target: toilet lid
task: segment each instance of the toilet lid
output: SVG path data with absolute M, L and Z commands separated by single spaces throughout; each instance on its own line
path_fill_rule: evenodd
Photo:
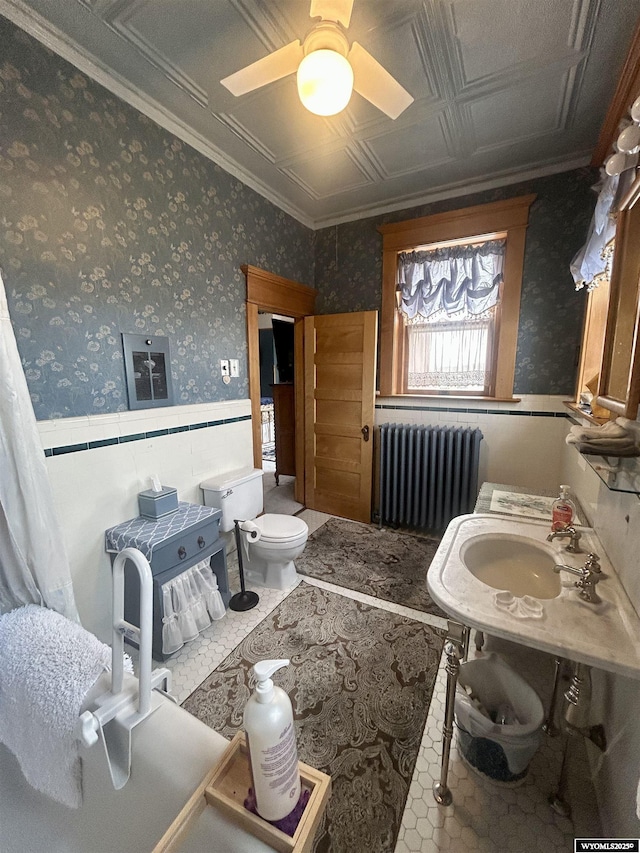
M 301 519 L 296 517 L 283 514 L 270 514 L 268 513 L 256 518 L 254 522 L 259 528 L 261 532 L 261 538 L 266 541 L 278 542 L 282 542 L 296 538 L 308 532 L 308 525 Z

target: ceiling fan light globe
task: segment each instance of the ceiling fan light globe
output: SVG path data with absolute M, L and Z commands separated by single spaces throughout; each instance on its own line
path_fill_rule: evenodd
M 345 57 L 333 50 L 327 49 L 319 49 L 308 54 L 299 65 L 297 73 L 297 83 L 299 96 L 302 103 L 310 112 L 323 116 L 335 115 L 346 107 L 352 94 L 354 77 L 351 65 Z

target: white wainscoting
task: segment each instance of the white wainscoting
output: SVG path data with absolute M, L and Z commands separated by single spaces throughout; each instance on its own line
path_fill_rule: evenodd
M 529 395 L 521 397 L 519 402 L 493 403 L 487 401 L 433 400 L 402 397 L 376 399 L 376 424 L 387 423 L 430 424 L 480 428 L 484 437 L 480 447 L 479 485 L 484 481 L 522 486 L 533 490 L 559 488 L 563 446 L 568 423 L 562 397 Z
M 104 549 L 104 532 L 107 528 L 138 515 L 137 494 L 149 487 L 149 477 L 157 473 L 162 484 L 177 488 L 179 500 L 195 503 L 203 503 L 199 482 L 206 478 L 253 464 L 250 401 L 240 400 L 42 422 L 38 424 L 54 496 L 71 566 L 75 595 L 83 625 L 105 641 L 110 642 L 111 579 L 110 560 Z M 119 442 L 86 449 L 70 449 L 92 442 L 113 441 Z M 185 430 L 146 438 L 152 431 Z M 125 436 L 136 436 L 136 440 L 120 441 Z

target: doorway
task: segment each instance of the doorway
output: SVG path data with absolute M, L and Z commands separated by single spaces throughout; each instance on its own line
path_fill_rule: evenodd
M 289 393 L 292 398 L 293 414 L 293 444 L 295 448 L 293 461 L 294 481 L 294 500 L 304 506 L 304 375 L 302 351 L 302 318 L 314 312 L 316 291 L 312 288 L 270 273 L 252 266 L 242 266 L 247 282 L 247 328 L 249 379 L 249 393 L 251 401 L 254 466 L 263 468 L 262 432 L 260 334 L 260 316 L 266 314 L 275 315 L 290 325 L 293 319 L 293 381 Z M 276 393 L 288 393 L 280 390 L 276 388 Z M 278 358 L 274 352 L 274 362 Z M 291 379 L 290 371 L 286 376 Z
M 260 406 L 259 310 L 294 318 L 294 354 L 292 400 L 295 441 L 295 500 L 309 508 L 357 520 L 368 521 L 371 517 L 371 487 L 373 464 L 373 431 L 374 415 L 377 312 L 355 312 L 343 314 L 314 316 L 315 290 L 253 267 L 243 266 L 247 280 L 247 329 L 250 397 L 251 401 L 254 465 L 262 468 L 261 412 Z M 278 441 L 277 407 L 274 403 L 276 446 Z M 283 384 L 275 384 L 274 389 L 284 388 Z
M 304 508 L 302 503 L 295 500 L 295 417 L 294 394 L 294 318 L 259 310 L 258 321 L 260 367 L 260 393 L 262 458 L 264 497 L 264 513 L 294 514 Z

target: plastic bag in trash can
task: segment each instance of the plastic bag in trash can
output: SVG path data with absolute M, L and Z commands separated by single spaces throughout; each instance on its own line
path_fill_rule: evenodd
M 463 757 L 475 768 L 495 781 L 512 782 L 524 779 L 531 759 L 539 746 L 541 729 L 544 719 L 544 709 L 536 691 L 498 655 L 492 653 L 483 657 L 462 663 L 460 669 L 459 684 L 455 704 L 455 712 L 459 735 L 458 740 Z M 480 712 L 468 692 L 479 701 L 490 717 Z

